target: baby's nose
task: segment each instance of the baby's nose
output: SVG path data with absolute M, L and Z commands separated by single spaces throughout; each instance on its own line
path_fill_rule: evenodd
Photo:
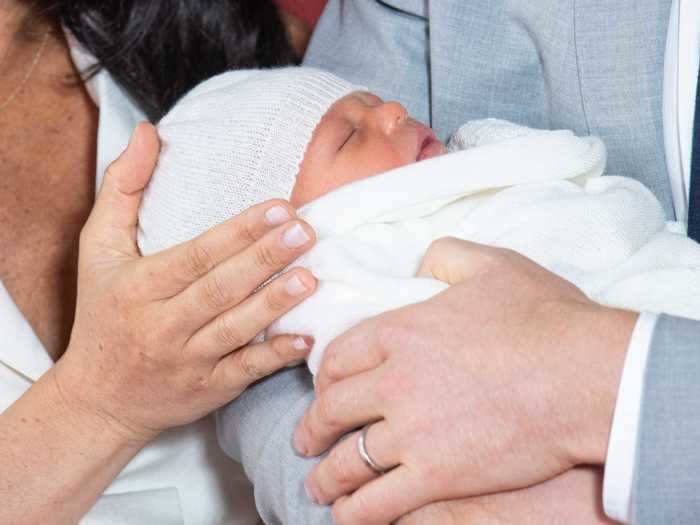
M 404 122 L 408 119 L 408 114 L 406 109 L 398 102 L 388 102 L 374 108 L 373 111 L 381 127 L 386 134 L 390 134 L 396 127 Z

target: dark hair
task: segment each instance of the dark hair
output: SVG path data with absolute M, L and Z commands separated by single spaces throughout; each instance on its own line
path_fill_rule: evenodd
M 272 67 L 291 64 L 297 61 L 278 10 L 271 0 L 43 0 L 38 3 L 44 13 L 60 21 L 128 93 L 152 121 L 158 121 L 180 97 L 200 82 L 217 74 L 231 69 Z M 88 76 L 96 71 L 82 72 Z

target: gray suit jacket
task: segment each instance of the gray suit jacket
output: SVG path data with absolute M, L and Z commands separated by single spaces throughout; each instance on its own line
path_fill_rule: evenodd
M 672 0 L 331 0 L 313 39 L 306 62 L 335 72 L 389 99 L 398 99 L 418 118 L 429 123 L 444 139 L 459 125 L 473 118 L 497 117 L 536 127 L 573 129 L 578 134 L 594 134 L 604 138 L 609 150 L 608 173 L 633 177 L 647 185 L 657 196 L 672 219 L 674 214 L 663 146 L 662 101 L 664 50 Z M 700 419 L 695 413 L 700 409 L 700 323 L 664 317 L 659 324 L 651 352 L 643 411 L 636 514 L 638 524 L 696 523 L 700 507 Z M 295 457 L 290 443 L 293 427 L 312 397 L 311 383 L 303 370 L 287 371 L 258 385 L 221 413 L 221 442 L 229 453 L 242 460 L 256 488 L 257 504 L 266 523 L 332 523 L 329 512 L 306 503 L 301 480 L 313 462 Z

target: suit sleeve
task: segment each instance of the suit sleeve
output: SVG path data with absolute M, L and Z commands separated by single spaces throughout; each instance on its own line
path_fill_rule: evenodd
M 666 316 L 661 316 L 657 323 L 649 354 L 644 388 L 640 432 L 638 471 L 635 484 L 635 499 L 632 523 L 644 525 L 697 523 L 700 515 L 700 322 Z

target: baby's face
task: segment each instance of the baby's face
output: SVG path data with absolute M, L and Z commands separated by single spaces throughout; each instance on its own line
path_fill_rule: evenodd
M 385 103 L 378 97 L 370 93 L 356 92 L 336 102 L 326 114 L 316 129 L 301 166 L 291 198 L 293 206 L 300 207 L 343 185 L 422 160 L 444 154 L 446 149 L 429 128 L 409 117 L 406 110 L 396 102 Z

